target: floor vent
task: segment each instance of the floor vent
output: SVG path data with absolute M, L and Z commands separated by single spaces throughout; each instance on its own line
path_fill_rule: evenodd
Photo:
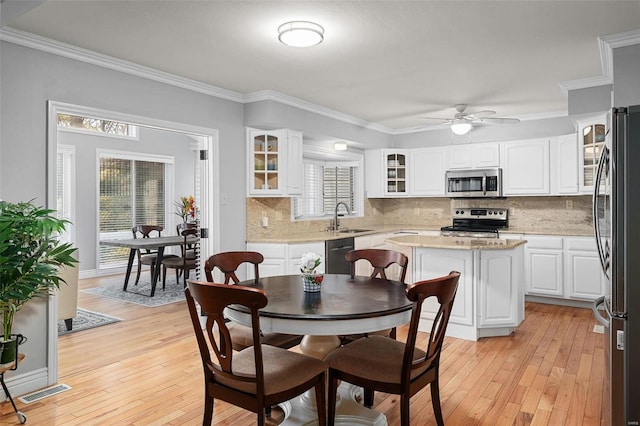
M 26 403 L 31 403 L 45 398 L 68 390 L 73 389 L 71 387 L 65 384 L 55 385 L 55 386 L 38 391 L 18 398 L 21 402 Z
M 605 326 L 596 324 L 595 326 L 594 324 L 593 332 L 595 333 L 604 334 L 604 327 Z

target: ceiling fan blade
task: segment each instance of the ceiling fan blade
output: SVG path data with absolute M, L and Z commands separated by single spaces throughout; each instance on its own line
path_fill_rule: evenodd
M 474 119 L 474 123 L 485 124 L 512 124 L 520 122 L 520 120 L 516 118 L 501 118 L 495 117 L 493 118 L 482 118 L 475 120 Z
M 470 117 L 475 120 L 476 119 L 480 119 L 494 114 L 497 112 L 490 110 L 481 110 L 483 111 L 479 111 L 468 114 L 467 116 Z

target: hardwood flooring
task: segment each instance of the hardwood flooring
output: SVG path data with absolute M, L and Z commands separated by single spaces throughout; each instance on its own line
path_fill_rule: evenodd
M 203 393 L 202 367 L 185 302 L 150 308 L 79 292 L 79 307 L 123 318 L 121 322 L 63 336 L 59 339 L 60 381 L 73 389 L 30 404 L 16 403 L 28 418 L 27 425 L 201 425 Z M 443 413 L 446 425 L 607 425 L 600 422 L 603 393 L 604 335 L 592 332 L 595 323 L 590 310 L 541 304 L 527 303 L 525 320 L 511 336 L 481 339 L 477 342 L 446 338 L 441 361 L 440 386 Z M 214 413 L 214 425 L 254 425 L 256 415 L 217 400 Z M 434 425 L 429 387 L 411 399 L 411 425 Z M 386 415 L 390 426 L 399 424 L 399 396 L 376 393 L 375 408 Z M 0 403 L 0 425 L 19 425 L 10 404 Z M 122 275 L 81 281 L 80 288 L 88 288 L 122 281 Z M 398 329 L 398 339 L 404 339 L 406 326 Z M 426 341 L 423 333 L 418 342 Z

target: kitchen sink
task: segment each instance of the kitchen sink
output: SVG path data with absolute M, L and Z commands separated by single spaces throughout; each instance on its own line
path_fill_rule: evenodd
M 338 233 L 352 234 L 359 233 L 367 232 L 371 232 L 373 230 L 367 229 L 345 229 L 343 230 L 338 230 Z

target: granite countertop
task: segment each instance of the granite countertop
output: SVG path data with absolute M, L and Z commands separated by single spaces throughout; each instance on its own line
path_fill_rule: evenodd
M 433 236 L 421 235 L 402 235 L 388 238 L 384 241 L 399 245 L 415 247 L 468 250 L 483 249 L 511 249 L 526 243 L 526 240 L 522 240 L 495 238 L 474 238 L 452 237 Z
M 247 237 L 247 243 L 296 243 L 319 242 L 344 238 L 362 236 L 383 233 L 401 232 L 440 231 L 440 226 L 390 225 L 364 225 L 354 228 L 357 232 L 344 232 L 350 229 L 345 227 L 341 232 L 331 231 L 323 231 L 309 232 L 302 234 L 289 234 L 270 237 L 259 237 L 255 238 Z M 554 228 L 552 229 L 545 229 L 527 230 L 514 228 L 510 228 L 499 233 L 502 234 L 542 235 L 557 236 L 584 236 L 593 237 L 593 232 L 586 232 L 579 230 L 571 230 Z M 445 237 L 449 239 L 454 237 Z

